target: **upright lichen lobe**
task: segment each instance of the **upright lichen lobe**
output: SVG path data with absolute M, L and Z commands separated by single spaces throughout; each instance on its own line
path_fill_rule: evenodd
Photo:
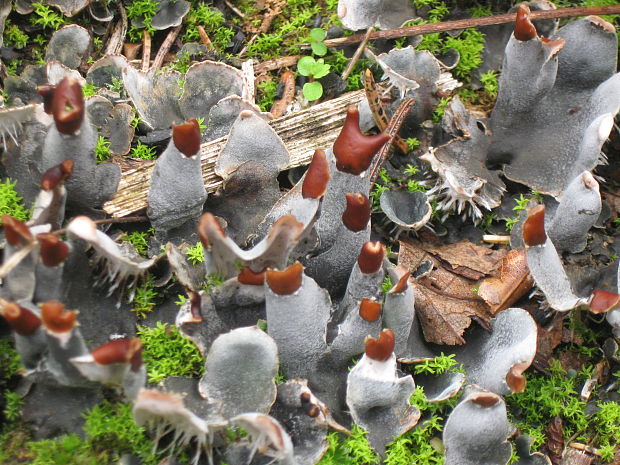
M 359 127 L 359 113 L 358 109 L 354 107 L 347 108 L 347 114 L 344 125 L 333 146 L 333 150 L 336 161 L 336 166 L 339 171 L 351 174 L 358 175 L 364 172 L 370 165 L 374 156 L 389 139 L 388 135 L 384 133 L 371 136 L 367 136 L 362 133 Z

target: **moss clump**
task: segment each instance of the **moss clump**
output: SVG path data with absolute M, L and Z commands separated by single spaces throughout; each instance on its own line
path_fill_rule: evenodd
M 18 181 L 11 181 L 10 179 L 6 179 L 2 182 L 0 182 L 0 215 L 9 215 L 21 221 L 26 221 L 30 218 L 32 211 L 26 208 L 23 202 L 23 198 L 16 193 L 15 186 Z
M 367 432 L 357 425 L 353 425 L 350 436 L 345 436 L 339 433 L 330 433 L 328 436 L 329 446 L 327 451 L 317 465 L 365 465 L 378 464 L 380 461 L 379 457 L 375 454 L 370 445 L 367 438 Z
M 133 306 L 131 310 L 132 312 L 136 313 L 139 318 L 145 318 L 155 308 L 158 295 L 157 291 L 155 290 L 154 279 L 153 275 L 147 273 L 146 278 L 141 285 L 136 288 L 133 300 Z
M 506 396 L 506 401 L 510 412 L 520 411 L 519 417 L 512 418 L 520 430 L 534 438 L 533 450 L 543 445 L 546 438 L 544 431 L 549 421 L 559 415 L 563 421 L 563 433 L 566 440 L 576 434 L 581 434 L 587 431 L 590 423 L 585 411 L 586 403 L 580 399 L 578 390 L 588 376 L 585 370 L 574 376 L 568 376 L 567 371 L 563 369 L 559 361 L 553 360 L 550 367 L 551 376 L 539 375 L 529 376 L 525 392 Z
M 85 421 L 84 429 L 91 447 L 95 450 L 112 450 L 116 461 L 124 454 L 132 454 L 140 457 L 145 465 L 157 463 L 157 457 L 153 456 L 151 452 L 153 445 L 146 435 L 143 428 L 135 424 L 132 413 L 132 405 L 123 403 L 111 403 L 106 401 L 94 407 L 84 415 Z
M 138 327 L 138 335 L 143 345 L 143 356 L 150 383 L 157 383 L 170 376 L 201 376 L 204 370 L 204 360 L 195 345 L 180 334 L 175 327 L 158 321 L 155 328 Z

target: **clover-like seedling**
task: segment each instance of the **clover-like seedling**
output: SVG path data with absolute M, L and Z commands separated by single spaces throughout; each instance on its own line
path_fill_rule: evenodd
M 300 59 L 297 64 L 298 71 L 301 75 L 309 77 L 311 80 L 304 85 L 302 90 L 305 98 L 309 101 L 313 101 L 319 99 L 323 94 L 323 87 L 321 83 L 315 80 L 325 76 L 329 73 L 330 65 L 325 63 L 322 58 L 316 60 L 312 57 L 308 56 Z
M 323 42 L 326 36 L 326 32 L 320 28 L 313 28 L 307 38 L 310 44 L 313 54 L 320 56 L 326 55 L 327 51 L 327 47 Z

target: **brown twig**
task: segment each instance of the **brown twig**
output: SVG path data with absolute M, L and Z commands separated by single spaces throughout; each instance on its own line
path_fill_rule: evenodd
M 359 59 L 366 46 L 367 43 L 374 28 L 373 27 L 369 27 L 365 34 L 363 39 L 349 62 L 347 67 L 341 76 L 342 80 L 346 80 L 349 75 L 352 71 L 355 65 Z
M 118 54 L 122 49 L 128 26 L 128 21 L 125 9 L 119 1 L 118 7 L 120 18 L 114 27 L 107 41 L 103 41 L 107 44 L 103 56 Z
M 141 70 L 146 73 L 150 67 L 151 43 L 151 37 L 148 31 L 144 29 L 143 34 L 143 48 L 142 59 Z
M 242 18 L 245 18 L 245 15 L 228 0 L 224 0 L 224 3 L 236 14 Z
M 389 141 L 384 145 L 376 156 L 372 166 L 370 177 L 370 185 L 372 190 L 377 178 L 380 170 L 383 164 L 387 158 L 392 144 L 397 134 L 401 128 L 406 117 L 414 106 L 415 102 L 413 98 L 404 98 L 396 110 L 388 126 L 385 131 L 390 137 Z
M 281 57 L 265 61 L 254 66 L 255 73 L 260 74 L 285 67 L 293 67 L 302 56 L 303 55 L 295 55 L 289 56 Z
M 443 32 L 482 26 L 487 26 L 514 22 L 516 18 L 516 13 L 441 22 L 386 30 L 373 31 L 368 39 L 392 39 L 439 32 Z M 552 19 L 594 15 L 601 15 L 620 14 L 620 5 L 612 5 L 581 7 L 561 8 L 553 10 L 537 11 L 532 11 L 529 16 L 530 20 Z M 325 40 L 325 46 L 332 47 L 354 44 L 363 41 L 366 34 L 356 34 L 351 36 Z
M 214 47 L 209 37 L 204 29 L 201 25 L 198 25 L 197 28 L 199 34 L 202 42 L 208 50 L 212 50 L 215 48 Z
M 166 38 L 160 47 L 156 56 L 153 61 L 152 68 L 156 70 L 162 66 L 164 59 L 166 55 L 169 51 L 173 43 L 176 39 L 182 27 L 182 24 L 170 30 Z

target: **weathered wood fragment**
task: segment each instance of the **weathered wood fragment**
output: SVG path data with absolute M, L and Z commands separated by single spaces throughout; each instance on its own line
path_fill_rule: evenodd
M 291 155 L 291 159 L 288 169 L 309 163 L 315 150 L 331 147 L 343 124 L 347 107 L 358 104 L 364 96 L 364 90 L 345 94 L 340 97 L 311 107 L 305 110 L 275 119 L 269 123 L 283 140 Z M 117 192 L 113 198 L 104 205 L 104 211 L 114 217 L 121 217 L 130 215 L 146 207 L 146 201 L 149 183 L 154 162 L 146 162 L 139 167 L 124 172 Z M 227 135 L 202 145 L 201 150 L 202 173 L 207 191 L 214 192 L 223 182 L 214 172 L 214 167 L 217 156 L 227 141 Z M 182 182 L 182 173 L 179 173 L 179 182 Z

